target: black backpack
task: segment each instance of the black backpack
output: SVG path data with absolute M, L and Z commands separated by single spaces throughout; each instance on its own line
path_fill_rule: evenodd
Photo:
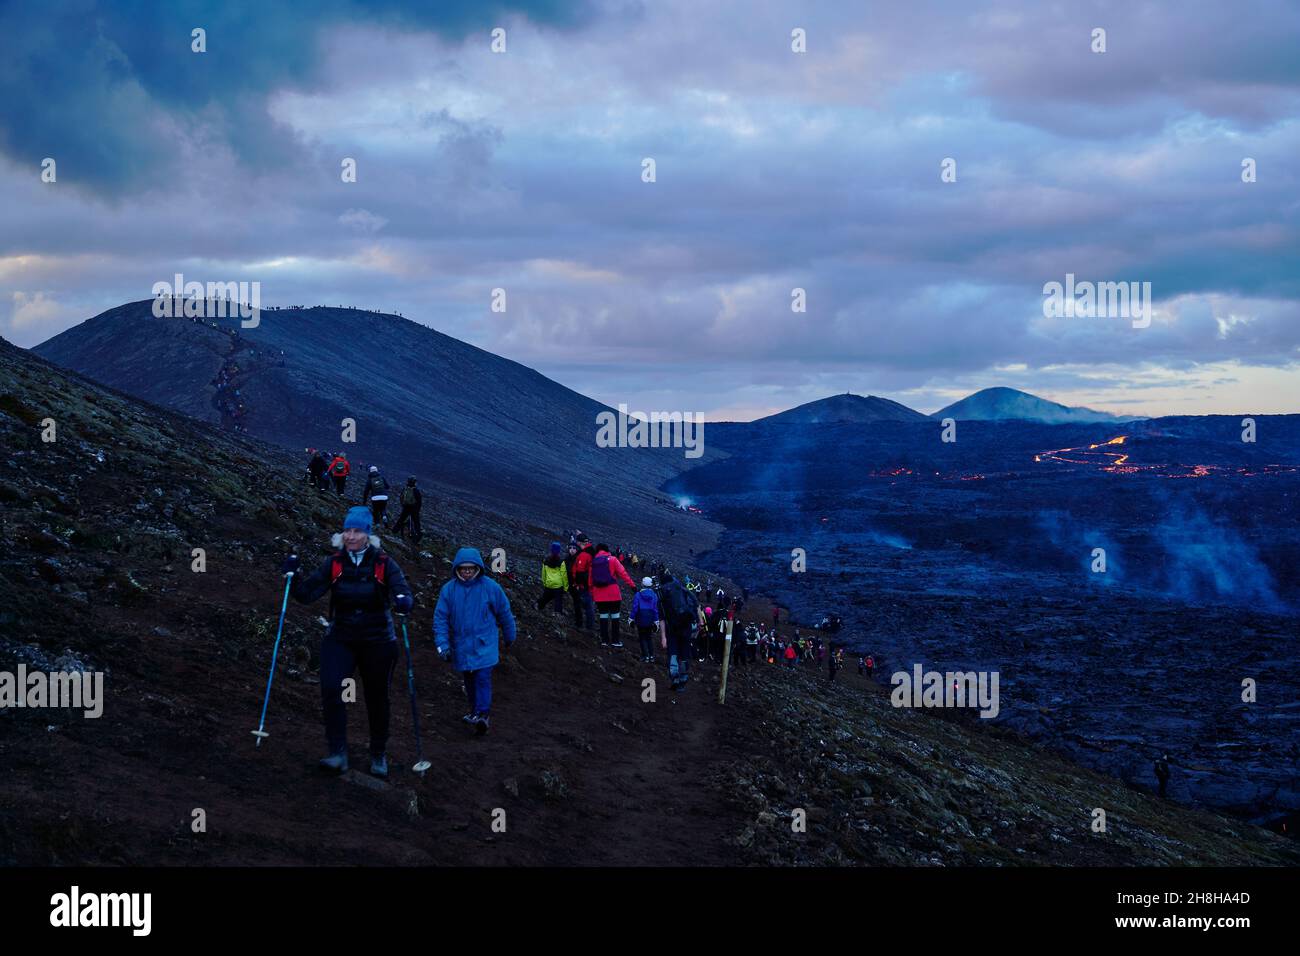
M 696 620 L 698 606 L 693 595 L 684 588 L 680 582 L 675 579 L 664 584 L 661 591 L 661 597 L 664 607 L 665 617 L 677 627 L 687 627 Z

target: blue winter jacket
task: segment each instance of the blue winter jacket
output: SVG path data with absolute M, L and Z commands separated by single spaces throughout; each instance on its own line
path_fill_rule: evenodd
M 439 653 L 445 652 L 450 646 L 454 668 L 461 671 L 472 671 L 498 664 L 498 626 L 508 646 L 516 640 L 516 627 L 507 596 L 498 583 L 486 576 L 486 570 L 479 551 L 473 548 L 460 548 L 453 561 L 453 577 L 441 588 L 434 615 L 434 636 Z M 480 567 L 480 572 L 471 583 L 462 582 L 455 573 L 455 567 L 465 563 L 472 563 Z

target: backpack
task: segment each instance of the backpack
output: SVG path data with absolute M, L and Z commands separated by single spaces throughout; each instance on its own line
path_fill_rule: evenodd
M 416 502 L 416 496 L 417 492 L 414 486 L 408 486 L 401 492 L 401 503 L 404 505 L 414 505 Z
M 334 598 L 333 587 L 342 575 L 344 566 L 345 554 L 342 550 L 332 556 L 330 584 L 331 588 L 329 616 L 331 621 L 334 617 Z M 387 554 L 382 551 L 376 551 L 373 568 L 374 580 L 386 596 L 386 576 Z
M 663 584 L 660 590 L 660 598 L 665 621 L 675 627 L 686 627 L 693 622 L 695 613 L 689 606 L 689 593 L 684 589 L 679 581 L 673 580 Z
M 656 620 L 656 601 L 653 591 L 647 590 L 637 591 L 633 602 L 632 617 L 635 624 L 642 626 L 652 626 Z
M 610 554 L 602 552 L 593 558 L 591 568 L 591 583 L 596 586 L 607 586 L 615 583 L 610 570 Z
M 385 586 L 387 556 L 385 552 L 377 551 L 374 562 L 374 580 L 381 586 Z M 330 583 L 331 587 L 338 581 L 342 574 L 345 556 L 344 552 L 340 551 L 334 554 L 332 558 Z
M 343 475 L 347 472 L 348 466 L 346 461 L 342 459 L 339 459 L 335 461 L 332 471 L 337 475 Z

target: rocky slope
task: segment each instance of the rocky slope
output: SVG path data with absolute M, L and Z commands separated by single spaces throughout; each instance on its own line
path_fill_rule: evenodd
M 459 680 L 422 645 L 414 652 L 426 749 L 435 769 L 421 779 L 404 770 L 414 757 L 401 672 L 394 681 L 393 779 L 381 784 L 354 772 L 339 780 L 316 775 L 321 746 L 316 660 L 321 609 L 290 606 L 263 747 L 252 747 L 283 585 L 274 563 L 291 546 L 319 559 L 345 504 L 297 482 L 298 456 L 112 393 L 0 342 L 3 534 L 11 546 L 0 553 L 0 665 L 105 671 L 106 704 L 98 721 L 54 710 L 0 710 L 0 863 L 189 864 L 617 864 L 830 863 L 1291 864 L 1300 862 L 1295 843 L 1220 816 L 1184 810 L 980 725 L 885 706 L 881 689 L 850 674 L 826 688 L 809 672 L 764 668 L 733 675 L 725 708 L 714 700 L 710 667 L 678 698 L 668 693 L 661 670 L 636 663 L 634 649 L 602 653 L 564 621 L 533 612 L 537 557 L 554 532 L 509 514 L 435 508 L 423 552 L 385 540 L 419 590 L 412 635 L 429 632 L 432 600 L 456 544 L 507 547 L 511 571 L 500 578 L 520 617 L 520 643 L 499 672 L 493 734 L 480 740 L 462 733 Z M 808 832 L 796 835 L 787 821 L 795 806 L 807 810 Z M 1096 806 L 1108 810 L 1109 832 L 1095 835 L 1089 826 Z M 661 678 L 655 703 L 641 699 L 644 678 Z M 46 417 L 57 422 L 57 442 L 42 442 L 39 432 Z M 206 549 L 206 573 L 190 570 L 195 547 Z M 489 828 L 496 807 L 507 811 L 506 833 Z M 206 833 L 191 829 L 196 808 L 206 812 Z M 361 706 L 351 716 L 355 744 Z

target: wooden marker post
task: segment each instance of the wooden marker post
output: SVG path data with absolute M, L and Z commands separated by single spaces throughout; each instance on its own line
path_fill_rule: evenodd
M 725 704 L 727 681 L 732 643 L 732 633 L 734 621 L 730 619 L 726 622 L 724 646 L 724 654 L 722 664 L 720 688 L 718 700 L 719 704 Z

